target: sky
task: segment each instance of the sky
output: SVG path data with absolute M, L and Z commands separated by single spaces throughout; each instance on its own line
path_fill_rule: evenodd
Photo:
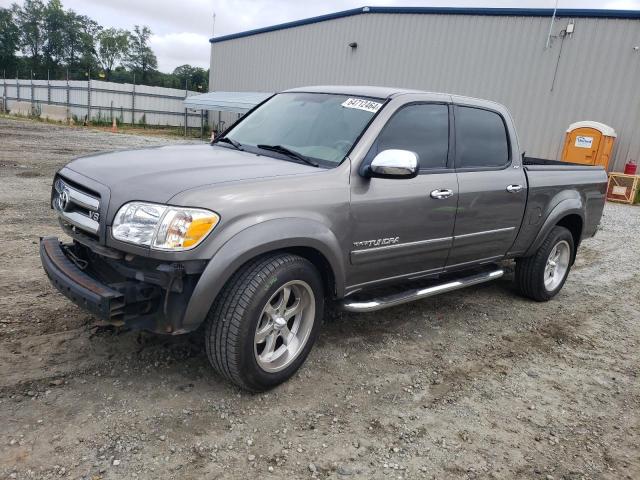
M 89 16 L 105 27 L 116 27 L 130 29 L 135 25 L 148 25 L 153 33 L 150 43 L 158 58 L 159 70 L 169 72 L 179 65 L 187 64 L 209 68 L 209 40 L 214 29 L 213 16 L 215 11 L 215 36 L 219 36 L 363 6 L 421 6 L 488 7 L 514 8 L 518 7 L 553 8 L 556 0 L 460 0 L 449 2 L 444 1 L 402 0 L 62 0 L 64 7 Z M 640 10 L 640 0 L 558 0 L 558 8 L 590 8 Z M 15 0 L 0 0 L 0 7 L 9 7 Z M 23 0 L 16 1 L 22 5 Z

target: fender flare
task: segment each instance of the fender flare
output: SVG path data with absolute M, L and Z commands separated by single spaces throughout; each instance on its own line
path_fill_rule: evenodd
M 539 248 L 548 235 L 552 228 L 556 226 L 559 221 L 566 216 L 576 214 L 581 218 L 584 231 L 585 220 L 584 215 L 584 205 L 581 198 L 578 196 L 563 199 L 551 209 L 533 242 L 523 256 L 525 257 L 533 255 Z M 574 259 L 576 250 L 578 245 L 575 245 L 574 252 Z M 580 239 L 584 232 L 580 231 Z
M 300 218 L 281 218 L 267 221 L 248 227 L 232 237 L 215 252 L 198 281 L 189 301 L 180 328 L 181 333 L 195 330 L 203 322 L 217 296 L 232 275 L 243 265 L 252 259 L 262 254 L 286 248 L 303 247 L 313 248 L 322 254 L 332 269 L 337 295 L 342 297 L 345 287 L 345 270 L 343 257 L 337 237 L 327 226 L 317 221 Z

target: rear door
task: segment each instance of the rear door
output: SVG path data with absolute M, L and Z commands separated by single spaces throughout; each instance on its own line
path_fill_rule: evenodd
M 527 185 L 526 178 L 520 163 L 515 132 L 511 131 L 505 119 L 507 113 L 485 108 L 480 104 L 471 103 L 454 105 L 455 151 L 455 164 L 459 189 L 453 244 L 447 263 L 448 268 L 465 267 L 471 264 L 493 261 L 505 255 L 515 240 L 523 217 L 527 195 Z
M 442 271 L 451 246 L 457 200 L 457 180 L 452 165 L 453 159 L 450 154 L 450 106 L 444 102 L 413 101 L 398 106 L 387 120 L 365 155 L 363 164 L 367 164 L 381 151 L 392 149 L 410 150 L 418 154 L 421 170 L 417 177 L 409 179 L 363 178 L 356 169 L 352 175 L 351 194 L 351 216 L 352 220 L 349 283 L 351 287 L 359 287 L 385 280 L 390 280 L 408 276 L 421 276 Z M 435 198 L 431 192 L 447 191 L 439 198 Z M 418 94 L 411 98 L 422 98 Z

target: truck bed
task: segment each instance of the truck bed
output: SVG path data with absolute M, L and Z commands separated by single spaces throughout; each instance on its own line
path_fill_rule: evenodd
M 607 184 L 607 175 L 605 170 L 599 166 L 578 165 L 565 162 L 528 157 L 523 157 L 523 165 L 528 184 L 526 208 L 519 234 L 512 249 L 512 253 L 516 255 L 522 255 L 532 246 L 546 219 L 557 205 L 563 202 L 567 205 L 581 206 L 584 213 L 584 219 L 582 231 L 582 238 L 593 236 L 595 232 L 604 207 Z
M 585 169 L 592 170 L 603 170 L 601 166 L 582 165 L 554 160 L 531 157 L 524 156 L 523 159 L 523 166 L 528 170 L 548 170 L 552 169 L 563 170 L 581 170 Z

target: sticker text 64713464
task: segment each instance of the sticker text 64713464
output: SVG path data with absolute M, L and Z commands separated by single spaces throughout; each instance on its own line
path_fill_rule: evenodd
M 374 113 L 378 111 L 383 104 L 377 102 L 365 99 L 355 98 L 349 98 L 345 101 L 341 105 L 346 108 L 351 108 L 363 110 Z

